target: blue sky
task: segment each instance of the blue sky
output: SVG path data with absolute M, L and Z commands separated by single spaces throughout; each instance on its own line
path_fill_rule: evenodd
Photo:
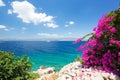
M 120 0 L 76 0 L 0 0 L 0 40 L 74 40 L 78 38 L 83 36 L 88 33 L 91 33 L 94 27 L 96 26 L 99 19 L 102 15 L 107 13 L 118 8 L 120 6 L 119 4 Z

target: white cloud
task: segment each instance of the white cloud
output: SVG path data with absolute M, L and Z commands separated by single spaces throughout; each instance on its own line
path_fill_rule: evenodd
M 6 28 L 3 30 L 8 31 L 10 30 Z
M 52 28 L 56 28 L 56 23 L 55 25 L 53 18 L 54 20 L 54 17 L 46 14 L 47 13 L 39 13 L 35 11 L 36 9 L 32 4 L 27 1 L 20 1 L 22 2 L 18 1 L 13 1 L 11 4 L 11 5 L 13 9 L 14 10 L 8 12 L 10 13 L 13 12 L 11 13 L 16 13 L 18 18 L 23 19 L 21 20 L 25 23 L 30 23 L 37 24 L 42 23 L 49 24 L 49 23 L 52 25 L 47 25 L 47 26 Z
M 63 35 L 56 34 L 42 33 L 37 33 L 38 37 L 39 35 L 38 40 L 48 41 L 46 40 L 50 41 L 54 40 L 61 41 L 73 41 L 77 39 L 78 37 L 79 36 L 75 36 L 65 35 L 67 36 Z M 70 32 L 70 34 L 71 34 L 71 33 Z
M 1 0 L 0 1 L 0 6 L 5 6 L 4 2 Z
M 28 28 L 25 27 L 20 28 L 23 30 L 21 31 L 24 31 Z
M 15 30 L 15 28 L 11 28 L 8 30 Z
M 15 28 L 6 28 L 3 30 L 8 31 L 15 30 Z
M 65 25 L 63 26 L 68 27 L 70 25 Z
M 0 25 L 0 29 L 3 29 L 5 31 L 10 31 L 16 29 L 14 28 L 8 28 L 4 25 Z
M 63 26 L 68 27 L 71 25 L 75 24 L 75 22 L 74 21 L 65 22 L 68 23 Z
M 47 23 L 43 25 L 46 26 L 47 26 L 51 28 L 57 28 L 59 26 L 53 23 Z
M 76 23 L 73 21 L 69 21 L 69 25 L 72 25 Z
M 21 27 L 22 33 L 26 33 L 24 32 L 28 29 L 26 27 L 22 27 L 22 29 Z
M 12 14 L 12 10 L 10 9 L 8 9 L 8 14 Z
M 68 32 L 69 35 L 73 33 L 72 32 Z
M 6 27 L 7 26 L 1 25 L 0 24 L 0 29 L 5 29 Z
M 42 33 L 37 33 L 37 35 L 41 36 L 39 37 L 50 38 L 56 38 L 60 36 L 58 34 L 54 34 Z

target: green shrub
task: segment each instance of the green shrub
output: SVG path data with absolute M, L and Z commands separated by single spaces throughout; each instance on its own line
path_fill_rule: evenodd
M 30 76 L 28 72 L 29 71 L 31 70 L 31 66 L 32 66 L 31 62 L 29 61 L 27 56 L 25 56 L 19 57 L 9 52 L 0 51 L 0 80 L 28 80 Z
M 84 61 L 82 59 L 79 55 L 75 58 L 75 61 L 78 61 L 82 63 L 82 65 Z
M 34 80 L 40 77 L 39 74 L 30 72 L 29 74 L 30 76 L 28 80 Z

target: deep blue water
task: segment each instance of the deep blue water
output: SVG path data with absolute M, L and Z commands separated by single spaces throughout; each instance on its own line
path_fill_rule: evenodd
M 32 69 L 33 70 L 37 70 L 40 66 L 44 65 L 42 66 L 53 66 L 58 70 L 65 65 L 69 63 L 74 61 L 74 60 L 78 55 L 82 55 L 80 54 L 82 53 L 77 51 L 77 46 L 78 48 L 79 44 L 75 44 L 74 45 L 72 41 L 53 41 L 49 42 L 41 41 L 1 41 L 0 44 L 0 50 L 5 51 L 9 51 L 19 56 L 26 55 L 29 57 L 30 61 L 32 61 L 33 64 Z M 80 44 L 83 43 L 85 42 L 81 42 Z

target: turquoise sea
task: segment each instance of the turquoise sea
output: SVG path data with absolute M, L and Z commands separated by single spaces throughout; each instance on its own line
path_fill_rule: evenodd
M 19 56 L 26 55 L 29 57 L 30 61 L 32 61 L 33 65 L 32 67 L 32 71 L 35 70 L 36 70 L 41 66 L 52 66 L 56 68 L 56 70 L 58 70 L 64 66 L 65 65 L 69 63 L 74 61 L 74 60 L 78 55 L 82 55 L 80 54 L 82 53 L 77 51 L 77 47 L 81 44 L 85 43 L 83 42 L 82 42 L 79 44 L 73 44 L 73 42 L 71 41 L 53 41 L 49 42 L 43 41 L 0 41 L 0 50 L 3 51 L 9 51 Z

